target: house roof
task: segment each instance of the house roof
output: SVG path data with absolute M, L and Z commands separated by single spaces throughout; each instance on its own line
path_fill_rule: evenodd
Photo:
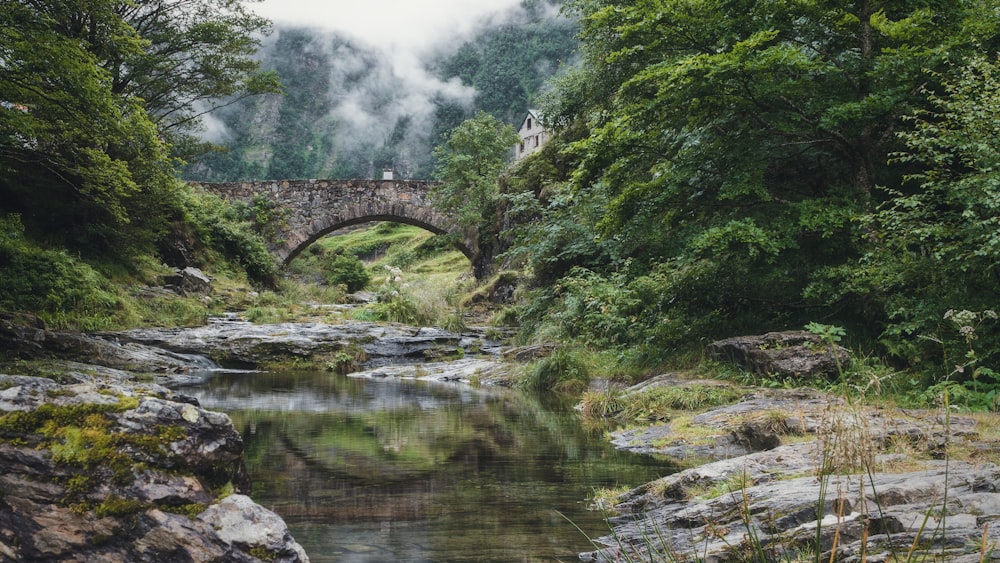
M 524 125 L 528 117 L 530 116 L 535 118 L 536 123 L 540 123 L 541 119 L 541 112 L 536 109 L 528 109 L 522 118 L 520 126 L 518 130 L 519 132 Z

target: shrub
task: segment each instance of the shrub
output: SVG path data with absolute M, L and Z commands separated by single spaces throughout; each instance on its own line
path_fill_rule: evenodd
M 551 390 L 568 392 L 581 391 L 588 385 L 590 376 L 587 364 L 581 356 L 580 352 L 564 348 L 559 348 L 552 355 L 536 362 L 529 366 L 519 386 L 533 391 L 547 391 Z
M 60 327 L 69 326 L 85 329 L 105 328 L 113 316 L 126 317 L 133 314 L 124 296 L 90 265 L 62 251 L 42 249 L 27 242 L 23 237 L 23 229 L 19 217 L 12 215 L 0 219 L 0 282 L 0 308 L 35 312 L 48 322 Z M 108 315 L 109 310 L 116 315 Z
M 364 288 L 371 280 L 371 276 L 365 267 L 364 263 L 354 256 L 346 254 L 337 254 L 324 265 L 326 282 L 330 285 L 345 285 L 348 292 L 355 292 Z
M 274 285 L 277 265 L 272 257 L 262 234 L 254 230 L 254 223 L 245 218 L 247 207 L 228 203 L 213 195 L 190 192 L 185 201 L 185 209 L 188 221 L 198 241 L 206 248 L 213 250 L 234 261 L 244 270 L 250 280 L 260 284 Z

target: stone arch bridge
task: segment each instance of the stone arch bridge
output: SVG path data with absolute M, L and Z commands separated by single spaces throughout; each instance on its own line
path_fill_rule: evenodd
M 285 266 L 313 242 L 331 232 L 349 226 L 371 221 L 389 221 L 415 225 L 437 234 L 452 234 L 455 240 L 455 246 L 469 258 L 478 274 L 480 268 L 476 233 L 461 229 L 453 219 L 439 212 L 430 204 L 429 193 L 432 182 L 415 180 L 270 180 L 226 183 L 208 183 L 194 182 L 192 185 L 231 201 L 253 202 L 258 196 L 263 196 L 283 220 L 278 222 L 270 242 L 271 251 L 281 265 Z

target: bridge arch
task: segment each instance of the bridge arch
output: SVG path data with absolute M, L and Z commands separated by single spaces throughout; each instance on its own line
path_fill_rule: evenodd
M 273 180 L 266 181 L 219 183 L 192 183 L 197 187 L 231 201 L 252 202 L 262 195 L 273 208 L 275 215 L 284 218 L 275 224 L 269 247 L 276 260 L 281 266 L 285 266 L 313 242 L 334 231 L 357 224 L 373 221 L 390 221 L 418 226 L 436 234 L 451 234 L 454 238 L 456 247 L 476 266 L 478 254 L 476 233 L 461 229 L 455 220 L 439 212 L 430 202 L 429 193 L 434 183 L 416 180 Z
M 286 266 L 304 250 L 319 239 L 335 231 L 358 224 L 377 221 L 384 221 L 407 224 L 419 227 L 438 235 L 455 235 L 456 233 L 420 217 L 420 209 L 405 208 L 408 206 L 398 206 L 390 212 L 385 212 L 333 213 L 327 216 L 319 218 L 309 229 L 309 236 L 300 242 L 293 248 L 287 247 L 278 249 L 275 254 L 281 260 L 282 266 Z M 465 255 L 472 262 L 475 258 L 475 254 L 467 242 L 456 236 L 455 247 Z

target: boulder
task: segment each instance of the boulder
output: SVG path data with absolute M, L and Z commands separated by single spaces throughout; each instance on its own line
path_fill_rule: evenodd
M 754 336 L 739 336 L 713 342 L 706 346 L 706 354 L 713 359 L 733 362 L 759 374 L 786 377 L 832 376 L 848 365 L 850 358 L 849 351 L 838 345 L 831 345 L 823 341 L 818 335 L 804 331 L 783 331 Z
M 247 496 L 234 494 L 211 506 L 197 517 L 210 526 L 227 545 L 251 549 L 255 548 L 262 549 L 273 556 L 272 561 L 287 562 L 308 561 L 308 558 L 300 545 L 293 539 L 284 523 L 279 516 L 255 503 Z
M 0 561 L 35 560 L 131 562 L 136 561 L 309 561 L 280 518 L 239 493 L 251 487 L 243 462 L 243 443 L 227 415 L 202 409 L 194 399 L 178 395 L 158 385 L 92 381 L 62 385 L 48 378 L 0 375 Z
M 212 290 L 211 278 L 198 268 L 188 266 L 169 277 L 165 280 L 168 286 L 175 288 L 178 293 L 185 296 L 196 295 L 208 295 Z

